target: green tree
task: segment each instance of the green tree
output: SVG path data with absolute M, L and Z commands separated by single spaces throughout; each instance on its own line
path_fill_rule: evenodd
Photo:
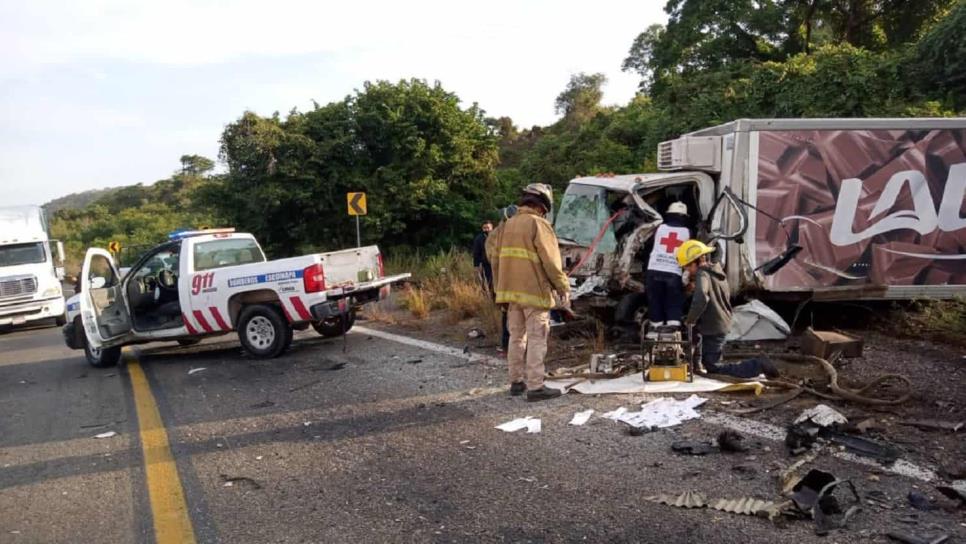
M 457 96 L 436 85 L 419 80 L 368 83 L 346 99 L 302 113 L 293 111 L 286 117 L 262 118 L 249 111 L 223 131 L 221 156 L 229 168 L 223 179 L 205 191 L 205 201 L 240 227 L 257 232 L 269 248 L 281 255 L 312 249 L 333 249 L 354 243 L 354 226 L 346 214 L 345 192 L 367 191 L 370 214 L 363 219 L 365 239 L 391 246 L 442 247 L 466 241 L 474 232 L 480 216 L 495 206 L 497 138 L 484 121 L 483 113 L 475 104 L 463 109 Z
M 601 102 L 603 98 L 603 86 L 607 80 L 605 75 L 601 73 L 588 74 L 584 73 L 573 74 L 564 91 L 557 96 L 555 103 L 556 113 L 564 115 L 564 120 L 572 124 L 578 124 L 587 121 L 601 110 Z

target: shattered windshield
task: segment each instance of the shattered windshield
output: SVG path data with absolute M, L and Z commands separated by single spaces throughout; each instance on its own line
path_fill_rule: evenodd
M 567 189 L 556 217 L 555 230 L 558 237 L 567 241 L 575 242 L 583 246 L 589 246 L 597 236 L 611 214 L 607 205 L 606 190 L 602 188 L 578 184 L 571 184 Z M 615 251 L 617 243 L 611 224 L 607 229 L 597 248 L 597 252 L 606 253 Z

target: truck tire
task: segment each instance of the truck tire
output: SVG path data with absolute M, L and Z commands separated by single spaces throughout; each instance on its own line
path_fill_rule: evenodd
M 99 349 L 91 348 L 85 337 L 84 344 L 84 350 L 85 356 L 90 365 L 97 368 L 102 368 L 113 367 L 119 362 L 121 355 L 121 346 Z
M 333 338 L 341 336 L 353 327 L 356 317 L 354 311 L 350 311 L 347 317 L 338 317 L 316 322 L 312 322 L 312 326 L 316 331 L 320 335 L 327 338 Z M 347 321 L 343 325 L 343 318 Z
M 278 357 L 290 346 L 293 336 L 293 331 L 290 325 L 275 306 L 258 304 L 245 307 L 241 312 L 239 318 L 238 334 L 241 344 L 253 357 L 262 359 Z
M 67 317 L 66 312 L 62 315 L 55 318 L 55 322 L 57 327 L 63 327 L 67 322 Z

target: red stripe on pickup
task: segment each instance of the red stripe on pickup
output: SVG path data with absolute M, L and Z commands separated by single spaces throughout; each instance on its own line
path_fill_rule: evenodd
M 197 310 L 193 310 L 193 314 L 195 318 L 198 322 L 201 327 L 208 333 L 213 332 L 212 328 L 209 324 L 201 311 Z
M 307 321 L 311 321 L 311 315 L 302 301 L 298 296 L 293 296 L 289 298 L 294 308 L 299 315 L 301 319 Z
M 183 322 L 189 334 L 194 335 L 198 334 L 198 332 L 192 325 L 190 321 L 186 315 L 182 313 Z
M 209 307 L 209 310 L 214 318 L 215 321 L 221 330 L 230 330 L 231 327 L 226 323 L 219 311 L 217 307 Z

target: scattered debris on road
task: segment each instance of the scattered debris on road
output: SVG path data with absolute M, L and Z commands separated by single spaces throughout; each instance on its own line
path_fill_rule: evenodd
M 886 534 L 889 538 L 907 544 L 943 544 L 951 537 L 947 534 L 934 537 L 921 537 L 898 531 L 890 531 Z
M 537 433 L 541 432 L 541 420 L 538 418 L 534 418 L 531 416 L 525 416 L 527 417 L 515 419 L 497 426 L 494 428 L 507 432 L 515 432 L 526 428 L 527 433 Z
M 203 371 L 206 370 L 206 367 L 196 367 L 198 368 L 193 368 L 188 371 L 188 375 L 192 375 Z
M 790 326 L 776 312 L 760 301 L 753 299 L 747 303 L 737 306 L 734 310 L 731 328 L 727 336 L 728 341 L 784 340 L 791 332 Z
M 707 399 L 696 395 L 692 395 L 683 401 L 668 397 L 662 397 L 641 405 L 641 410 L 637 412 L 625 412 L 616 416 L 617 421 L 639 428 L 665 428 L 678 425 L 684 421 L 700 418 L 700 414 L 694 409 L 705 403 Z
M 733 430 L 724 430 L 718 435 L 717 440 L 718 445 L 721 451 L 733 453 L 743 453 L 749 451 L 750 448 L 745 441 L 745 437 L 739 433 Z
M 925 420 L 920 419 L 916 420 L 906 420 L 898 422 L 903 425 L 912 426 L 923 429 L 932 430 L 943 430 L 953 432 L 957 432 L 963 429 L 966 424 L 962 421 L 954 421 Z
M 827 427 L 837 424 L 844 424 L 848 423 L 847 418 L 839 412 L 824 404 L 819 404 L 805 411 L 793 422 L 799 424 L 808 421 L 820 427 Z
M 706 441 L 685 440 L 683 441 L 677 441 L 672 443 L 671 448 L 674 452 L 687 455 L 701 456 L 718 451 L 718 449 L 713 443 Z
M 229 476 L 225 474 L 220 474 L 219 476 L 224 483 L 222 487 L 233 487 L 236 483 L 249 485 L 253 489 L 261 489 L 262 485 L 252 478 L 244 476 Z
M 836 353 L 845 358 L 861 357 L 864 345 L 863 339 L 840 331 L 825 331 L 815 330 L 809 327 L 801 337 L 801 349 L 803 354 L 809 355 L 825 359 L 831 359 Z
M 115 436 L 119 434 L 114 431 L 106 431 L 108 432 L 101 433 L 94 436 L 95 439 L 101 439 L 110 438 Z
M 581 426 L 587 423 L 595 411 L 593 409 L 589 409 L 575 414 L 569 423 L 571 425 L 577 426 Z
M 937 508 L 934 502 L 921 492 L 913 490 L 908 493 L 907 497 L 910 505 L 914 508 L 921 511 L 931 511 Z

